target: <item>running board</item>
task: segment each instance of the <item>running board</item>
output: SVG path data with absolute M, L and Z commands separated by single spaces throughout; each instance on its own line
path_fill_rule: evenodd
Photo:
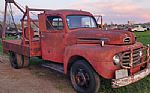
M 42 66 L 56 71 L 60 73 L 63 73 L 64 75 L 64 68 L 62 64 L 50 63 L 43 63 Z

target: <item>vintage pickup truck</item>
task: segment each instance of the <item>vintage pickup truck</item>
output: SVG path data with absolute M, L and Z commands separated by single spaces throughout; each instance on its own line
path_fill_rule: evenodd
M 55 70 L 62 72 L 70 77 L 71 82 L 75 90 L 79 93 L 95 93 L 99 90 L 101 78 L 110 79 L 112 80 L 112 88 L 118 88 L 133 83 L 149 75 L 150 71 L 149 63 L 150 55 L 150 49 L 149 45 L 144 47 L 142 43 L 136 41 L 134 33 L 127 31 L 108 31 L 110 30 L 105 31 L 100 29 L 94 17 L 91 13 L 85 11 L 77 10 L 57 10 L 39 9 L 35 9 L 26 7 L 26 10 L 23 17 L 21 21 L 22 23 L 22 39 L 18 40 L 7 40 L 3 39 L 3 48 L 4 52 L 10 54 L 10 58 L 11 66 L 16 69 L 21 68 L 25 66 L 28 66 L 29 62 L 29 58 L 35 57 L 39 57 L 45 60 L 49 61 L 49 64 L 45 65 L 45 67 L 49 67 Z M 31 22 L 35 22 L 33 21 L 38 21 L 38 25 L 40 33 L 39 37 L 34 38 L 34 32 L 31 26 Z M 37 15 L 39 20 L 34 20 L 30 18 L 30 11 L 45 11 Z M 25 31 L 24 26 L 26 22 L 27 29 Z M 9 0 L 5 0 L 11 3 Z

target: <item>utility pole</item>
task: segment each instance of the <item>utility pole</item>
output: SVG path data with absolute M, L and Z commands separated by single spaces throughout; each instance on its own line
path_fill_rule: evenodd
M 2 40 L 6 39 L 5 38 L 6 25 L 6 21 L 7 9 L 8 3 L 9 2 L 5 1 L 5 9 L 4 16 L 3 25 L 2 36 Z

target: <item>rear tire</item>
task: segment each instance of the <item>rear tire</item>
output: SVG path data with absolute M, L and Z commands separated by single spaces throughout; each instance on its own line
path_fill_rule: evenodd
M 23 55 L 18 54 L 14 52 L 10 52 L 9 55 L 10 63 L 12 68 L 17 69 L 23 68 L 24 67 L 28 67 L 29 65 L 29 57 L 27 57 Z
M 97 93 L 99 89 L 100 85 L 100 78 L 97 73 L 93 70 L 89 64 L 87 64 L 87 62 L 83 60 L 79 60 L 75 62 L 72 66 L 70 72 L 70 76 L 72 85 L 77 92 L 78 93 Z
M 29 67 L 30 65 L 30 58 L 26 56 L 21 57 L 24 59 L 22 59 L 23 61 L 23 67 Z

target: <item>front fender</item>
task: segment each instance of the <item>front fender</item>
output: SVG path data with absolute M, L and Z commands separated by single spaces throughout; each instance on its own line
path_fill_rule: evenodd
M 115 68 L 117 67 L 113 65 L 112 60 L 112 56 L 115 54 L 110 52 L 114 52 L 116 51 L 111 51 L 111 48 L 104 46 L 106 47 L 102 47 L 99 45 L 89 45 L 77 44 L 79 45 L 75 45 L 66 47 L 65 51 L 64 64 L 64 70 L 65 74 L 67 74 L 67 70 L 69 61 L 71 57 L 76 56 L 80 56 L 87 60 L 89 63 L 98 74 L 106 78 L 107 78 L 102 72 L 98 72 L 103 70 L 100 70 L 101 67 L 105 67 L 109 68 L 107 66 L 103 66 L 103 65 L 108 64 L 109 66 L 110 68 L 110 66 Z
M 114 74 L 115 70 L 120 69 L 119 67 L 115 66 L 112 59 L 115 54 L 125 51 L 132 48 L 140 48 L 142 45 L 139 43 L 137 43 L 133 45 L 121 46 L 110 45 L 106 45 L 103 47 L 99 46 L 101 45 L 95 44 L 96 45 L 92 44 L 91 45 L 83 44 L 79 44 L 66 47 L 65 51 L 64 62 L 64 70 L 65 74 L 67 74 L 67 70 L 70 58 L 74 56 L 80 56 L 87 60 L 88 62 L 97 73 L 101 76 L 107 79 L 111 79 L 114 78 Z

